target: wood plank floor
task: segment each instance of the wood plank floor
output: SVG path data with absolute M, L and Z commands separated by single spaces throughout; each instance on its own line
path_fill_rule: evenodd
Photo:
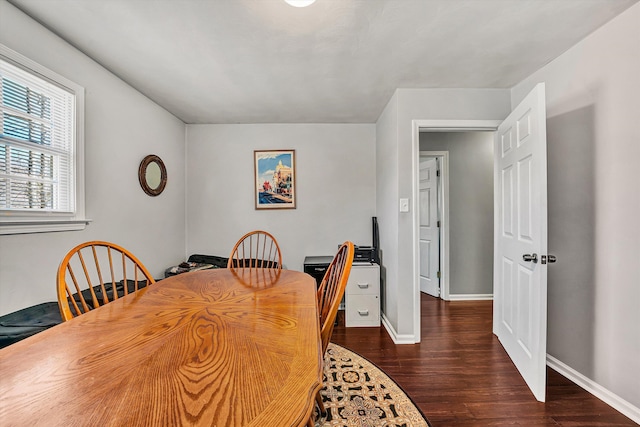
M 422 342 L 414 345 L 395 345 L 384 328 L 345 328 L 341 312 L 331 340 L 362 355 L 380 367 L 401 386 L 426 415 L 433 427 L 480 426 L 565 426 L 569 427 L 588 426 L 638 426 L 634 422 L 551 369 L 547 368 L 547 403 L 537 403 L 492 331 L 492 301 L 469 301 L 447 302 L 423 294 L 421 301 L 421 320 Z

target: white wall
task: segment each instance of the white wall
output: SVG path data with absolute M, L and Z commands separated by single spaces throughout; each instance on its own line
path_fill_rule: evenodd
M 515 106 L 537 82 L 546 82 L 548 156 L 549 250 L 558 257 L 558 262 L 548 269 L 548 353 L 639 408 L 640 400 L 640 177 L 638 162 L 640 150 L 640 3 L 621 14 L 558 58 L 513 88 L 511 101 Z
M 420 132 L 420 151 L 447 151 L 449 155 L 449 224 L 450 246 L 449 250 L 450 266 L 449 293 L 452 297 L 458 294 L 475 295 L 493 295 L 493 256 L 494 244 L 493 227 L 494 223 L 493 174 L 493 146 L 494 132 Z
M 187 252 L 222 256 L 227 257 L 236 241 L 246 232 L 256 229 L 263 229 L 274 234 L 282 250 L 283 262 L 289 269 L 302 270 L 304 257 L 308 255 L 334 255 L 342 242 L 349 240 L 361 245 L 371 245 L 371 217 L 375 215 L 375 126 L 371 124 L 358 125 L 308 124 L 267 124 L 239 125 L 187 125 Z M 254 200 L 254 169 L 253 151 L 257 149 L 294 149 L 297 167 L 295 172 L 297 208 L 282 210 L 256 210 Z
M 92 221 L 84 231 L 0 236 L 0 315 L 46 301 L 56 301 L 55 276 L 59 262 L 74 245 L 89 240 L 108 240 L 122 245 L 137 255 L 156 277 L 163 277 L 163 269 L 180 261 L 184 256 L 184 124 L 99 65 L 4 0 L 0 0 L 0 42 L 10 48 L 85 87 L 85 144 L 86 214 Z M 168 171 L 168 181 L 166 189 L 160 196 L 153 198 L 146 195 L 139 186 L 137 175 L 138 165 L 144 156 L 153 153 L 162 157 Z
M 510 93 L 508 89 L 398 89 L 390 102 L 396 105 L 391 113 L 382 115 L 378 121 L 378 128 L 385 128 L 397 124 L 395 133 L 389 129 L 387 137 L 377 140 L 378 150 L 392 153 L 397 163 L 389 166 L 388 170 L 383 174 L 379 172 L 378 179 L 390 180 L 388 187 L 395 187 L 390 197 L 377 195 L 388 199 L 388 209 L 398 209 L 399 198 L 409 198 L 412 211 L 416 201 L 412 200 L 414 192 L 414 168 L 417 164 L 417 146 L 414 151 L 412 136 L 412 120 L 503 120 L 510 112 Z M 414 291 L 414 279 L 413 275 L 415 264 L 413 249 L 414 230 L 412 213 L 397 213 L 397 242 L 382 245 L 387 269 L 387 293 L 395 292 L 397 308 L 385 312 L 392 334 L 408 340 L 419 337 L 419 323 L 415 322 L 418 296 Z M 388 313 L 398 313 L 395 317 Z M 396 224 L 389 225 L 395 228 Z

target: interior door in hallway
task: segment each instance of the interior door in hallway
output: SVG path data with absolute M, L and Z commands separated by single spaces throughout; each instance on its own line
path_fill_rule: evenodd
M 546 368 L 547 266 L 545 262 L 547 251 L 547 183 L 546 160 L 546 116 L 544 83 L 539 83 L 500 125 L 495 135 L 494 150 L 495 161 L 494 170 L 495 235 L 494 274 L 494 313 L 493 328 L 495 333 L 538 401 L 545 401 Z
M 420 221 L 419 234 L 420 272 L 420 290 L 428 294 L 436 297 L 440 297 L 439 268 L 440 251 L 439 244 L 438 209 L 437 164 L 436 158 L 421 157 L 419 165 L 419 213 Z

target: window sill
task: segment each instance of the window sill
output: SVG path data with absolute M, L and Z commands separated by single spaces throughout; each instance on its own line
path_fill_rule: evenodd
M 43 221 L 31 220 L 8 222 L 0 222 L 0 235 L 24 234 L 50 232 L 73 231 L 77 231 L 84 230 L 91 220 L 87 219 L 82 220 L 73 220 Z

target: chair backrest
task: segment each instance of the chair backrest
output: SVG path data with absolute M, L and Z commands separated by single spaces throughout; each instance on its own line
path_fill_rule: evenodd
M 124 248 L 112 243 L 101 241 L 90 241 L 81 244 L 69 251 L 60 264 L 57 275 L 57 288 L 58 302 L 62 318 L 65 321 L 138 290 L 156 281 L 146 268 L 134 255 Z
M 279 245 L 273 235 L 265 231 L 260 230 L 256 230 L 248 233 L 241 237 L 235 245 L 231 252 L 227 266 L 229 268 L 245 268 L 256 269 L 261 268 L 278 269 L 282 269 L 282 259 Z
M 324 354 L 329 343 L 340 303 L 345 291 L 346 285 L 349 277 L 354 255 L 354 246 L 352 242 L 348 241 L 341 245 L 337 253 L 328 268 L 317 292 L 318 307 L 319 311 L 321 332 L 322 349 Z

